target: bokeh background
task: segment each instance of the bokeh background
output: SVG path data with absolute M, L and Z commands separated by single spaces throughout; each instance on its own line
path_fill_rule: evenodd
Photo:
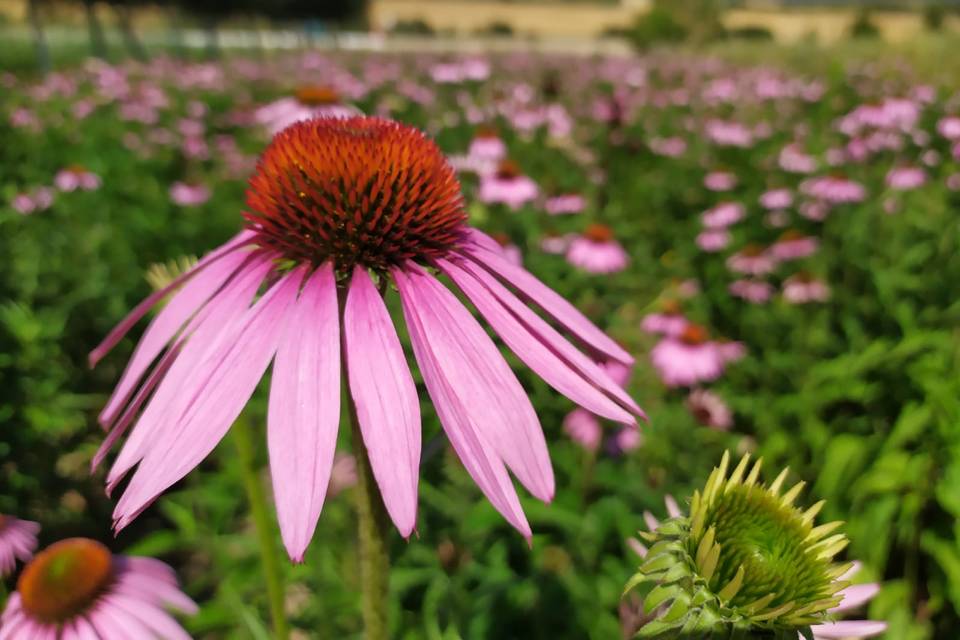
M 726 450 L 763 454 L 771 471 L 787 464 L 809 487 L 805 503 L 826 498 L 825 517 L 847 521 L 848 558 L 864 561 L 864 577 L 885 585 L 864 614 L 890 622 L 889 639 L 960 638 L 960 56 L 960 2 L 519 1 L 405 0 L 187 2 L 0 0 L 0 512 L 41 521 L 45 543 L 76 534 L 97 538 L 126 553 L 153 555 L 171 563 L 202 610 L 185 624 L 197 638 L 269 638 L 268 613 L 236 445 L 229 436 L 206 462 L 115 539 L 109 529 L 112 503 L 103 492 L 104 468 L 89 473 L 89 464 L 103 437 L 95 419 L 134 344 L 129 338 L 96 371 L 86 368 L 86 354 L 153 287 L 240 228 L 246 177 L 269 138 L 263 107 L 298 95 L 307 108 L 328 101 L 412 123 L 428 131 L 459 167 L 472 223 L 495 235 L 512 257 L 571 300 L 638 357 L 628 388 L 651 416 L 638 439 L 612 425 L 570 420 L 571 404 L 519 367 L 546 430 L 559 486 L 553 505 L 523 499 L 535 535 L 532 549 L 487 504 L 453 455 L 426 400 L 418 536 L 392 540 L 392 614 L 395 638 L 618 638 L 630 632 L 637 604 L 619 596 L 637 561 L 626 540 L 642 527 L 645 509 L 662 516 L 664 495 L 687 496 Z M 284 565 L 287 612 L 300 638 L 361 637 L 349 459 L 303 566 Z M 665 338 L 643 321 L 654 313 L 674 315 L 743 350 L 716 378 L 678 386 L 652 355 Z M 569 249 L 581 239 L 595 245 L 618 244 L 628 261 L 610 273 L 598 273 Z M 504 204 L 483 196 L 483 181 L 515 182 L 527 177 L 535 189 Z M 260 392 L 244 415 L 262 439 L 266 396 Z M 495 137 L 506 143 L 504 158 L 484 156 L 473 143 Z M 347 429 L 339 449 L 350 452 Z

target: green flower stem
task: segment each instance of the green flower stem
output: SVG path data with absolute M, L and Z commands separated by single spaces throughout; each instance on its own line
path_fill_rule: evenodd
M 235 424 L 232 430 L 237 449 L 245 487 L 257 536 L 273 627 L 272 637 L 276 640 L 289 640 L 289 626 L 285 616 L 283 578 L 279 561 L 279 554 L 275 540 L 276 528 L 270 516 L 266 497 L 260 474 L 260 470 L 255 461 L 255 449 L 253 428 L 245 419 L 241 418 Z
M 373 475 L 370 462 L 358 424 L 355 407 L 350 397 L 348 388 L 346 393 L 352 431 L 352 447 L 356 459 L 358 480 L 355 491 L 358 521 L 358 536 L 363 620 L 366 640 L 387 640 L 388 634 L 389 556 L 387 546 L 388 521 L 383 503 Z

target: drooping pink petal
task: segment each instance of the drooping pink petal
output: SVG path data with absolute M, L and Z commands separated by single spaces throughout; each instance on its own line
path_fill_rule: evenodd
M 633 364 L 633 357 L 598 328 L 570 303 L 527 271 L 508 262 L 500 255 L 486 248 L 484 244 L 476 242 L 464 245 L 462 251 L 477 263 L 491 271 L 532 300 L 564 327 L 585 343 L 608 357 L 626 364 Z M 471 234 L 480 234 L 475 230 L 470 230 Z
M 216 446 L 239 415 L 273 357 L 280 335 L 278 329 L 296 298 L 304 273 L 298 269 L 287 274 L 259 299 L 219 342 L 219 347 L 200 366 L 194 380 L 184 381 L 183 395 L 165 418 L 172 425 L 165 434 L 163 447 L 151 448 L 144 457 L 114 512 L 117 530 L 123 528 L 159 495 L 195 467 Z
M 395 270 L 393 275 L 400 292 L 404 315 L 417 361 L 443 427 L 453 447 L 465 468 L 494 507 L 529 540 L 532 534 L 513 485 L 499 454 L 484 438 L 481 432 L 484 421 L 474 412 L 468 397 L 471 390 L 459 386 L 448 378 L 448 372 L 452 363 L 448 359 L 444 350 L 436 351 L 436 335 L 422 321 L 421 301 L 416 294 L 417 285 L 400 270 Z
M 848 586 L 839 592 L 843 599 L 840 604 L 829 611 L 836 613 L 847 611 L 861 606 L 873 598 L 880 591 L 880 585 L 876 583 L 867 583 Z
M 463 290 L 513 351 L 543 379 L 576 402 L 598 415 L 627 424 L 636 424 L 636 420 L 622 408 L 646 418 L 644 412 L 610 375 L 580 351 L 516 297 L 492 275 L 481 267 L 468 261 L 456 263 L 443 261 L 444 270 L 462 289 L 467 285 L 474 293 Z M 583 399 L 592 398 L 592 406 L 588 406 L 553 383 L 555 378 L 574 376 L 565 386 L 575 385 L 574 392 Z M 602 393 L 591 393 L 582 388 L 584 380 L 592 388 L 598 388 L 620 403 L 623 408 L 611 403 Z M 531 350 L 546 351 L 539 356 L 541 361 L 536 368 L 527 358 L 534 358 L 534 354 L 523 355 Z M 512 333 L 518 348 L 514 347 L 501 330 L 501 326 Z M 474 286 L 475 282 L 483 283 L 481 287 Z
M 885 632 L 887 628 L 887 624 L 881 621 L 857 620 L 841 621 L 816 625 L 812 625 L 811 629 L 815 638 L 825 640 L 845 640 L 875 637 Z
M 119 323 L 89 355 L 89 363 L 91 367 L 95 366 L 153 306 L 180 286 L 186 281 L 199 273 L 208 266 L 228 254 L 249 243 L 253 235 L 252 231 L 244 230 L 229 241 L 203 257 L 191 270 L 181 275 L 164 288 L 151 294 L 139 304 Z
M 128 363 L 114 392 L 99 416 L 99 422 L 107 428 L 112 424 L 133 392 L 137 383 L 149 366 L 189 319 L 223 284 L 241 265 L 249 255 L 243 252 L 233 252 L 201 270 L 180 289 L 160 311 L 147 328 Z
M 415 314 L 429 341 L 429 347 L 444 378 L 481 429 L 479 433 L 491 445 L 522 484 L 535 496 L 544 501 L 551 501 L 554 491 L 554 477 L 544 436 L 535 412 L 526 393 L 493 341 L 459 300 L 434 277 L 415 264 L 409 262 L 404 270 L 394 268 L 393 273 L 400 289 L 405 317 Z
M 682 512 L 679 507 L 674 497 L 668 494 L 664 498 L 665 505 L 670 518 L 677 518 L 681 516 Z
M 130 617 L 134 618 L 151 631 L 155 636 L 164 640 L 191 640 L 191 638 L 175 619 L 159 607 L 145 604 L 144 599 L 132 598 L 113 593 L 105 598 L 104 604 L 120 611 Z
M 64 633 L 64 640 L 65 640 L 69 637 L 75 638 L 75 640 L 101 640 L 89 622 L 83 617 L 77 617 L 71 625 L 70 633 Z
M 402 535 L 408 538 L 416 523 L 418 485 L 421 443 L 421 417 L 415 384 L 387 308 L 366 270 L 358 266 L 354 270 L 344 310 L 344 335 L 345 355 L 351 393 L 356 409 L 358 422 L 376 480 L 388 513 Z
M 313 535 L 324 501 L 333 463 L 340 415 L 340 374 L 341 370 L 339 316 L 336 285 L 332 264 L 328 263 L 318 269 L 306 283 L 283 326 L 273 370 L 268 411 L 268 446 L 272 481 L 278 518 L 284 544 L 291 559 L 300 562 Z
M 164 446 L 167 426 L 173 423 L 164 419 L 184 397 L 191 387 L 180 387 L 203 373 L 204 361 L 218 349 L 225 336 L 231 336 L 229 328 L 241 319 L 272 265 L 268 255 L 256 256 L 193 318 L 172 350 L 180 353 L 161 382 L 116 459 L 107 477 L 107 489 L 109 494 L 124 476 L 141 460 L 148 450 Z

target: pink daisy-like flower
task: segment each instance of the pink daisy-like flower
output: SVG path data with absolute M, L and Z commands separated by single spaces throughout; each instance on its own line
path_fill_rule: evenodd
M 523 262 L 523 255 L 520 247 L 513 243 L 509 236 L 505 234 L 494 234 L 491 236 L 500 246 L 502 255 L 507 261 L 516 266 L 522 266 Z
M 712 142 L 720 146 L 725 146 L 743 148 L 747 148 L 752 146 L 754 142 L 754 133 L 746 126 L 741 123 L 733 121 L 727 121 L 715 119 L 708 121 L 705 125 L 705 134 Z
M 640 325 L 642 330 L 648 333 L 676 337 L 683 333 L 689 323 L 687 319 L 683 314 L 680 305 L 672 300 L 667 300 L 661 304 L 662 312 L 648 314 L 643 318 Z
M 178 181 L 172 184 L 169 191 L 171 200 L 177 205 L 187 207 L 201 205 L 208 201 L 211 195 L 210 189 L 206 186 L 201 184 L 193 184 Z
M 927 177 L 926 173 L 922 168 L 916 167 L 903 166 L 891 169 L 886 176 L 886 183 L 888 187 L 894 190 L 903 191 L 916 189 L 922 186 L 926 183 Z
M 540 248 L 545 253 L 553 255 L 561 255 L 565 254 L 573 238 L 573 234 L 566 234 L 562 235 L 549 233 L 544 235 L 540 242 Z
M 760 280 L 748 279 L 740 279 L 731 283 L 728 288 L 729 292 L 734 296 L 755 304 L 763 304 L 769 301 L 773 294 L 773 286 L 766 282 Z
M 504 159 L 507 155 L 507 147 L 494 130 L 488 129 L 478 129 L 468 149 L 468 157 L 481 161 L 496 163 Z
M 700 424 L 715 429 L 724 431 L 729 429 L 732 424 L 732 413 L 721 397 L 711 391 L 702 389 L 694 389 L 689 395 L 686 401 L 687 409 Z
M 735 188 L 738 183 L 737 175 L 724 171 L 712 171 L 705 176 L 703 182 L 705 187 L 709 190 L 717 192 L 729 191 Z
M 760 196 L 759 201 L 762 207 L 770 210 L 783 209 L 789 208 L 793 203 L 793 195 L 790 189 L 773 189 L 765 192 Z
M 790 144 L 783 148 L 778 157 L 778 163 L 783 170 L 793 173 L 804 174 L 809 174 L 814 172 L 817 167 L 816 159 L 812 156 L 802 151 L 797 144 Z
M 571 439 L 588 451 L 597 451 L 603 438 L 603 432 L 600 417 L 583 408 L 577 408 L 567 414 L 563 422 L 564 430 Z M 629 381 L 632 371 L 632 367 L 623 363 L 615 361 L 603 361 L 599 365 L 619 387 L 625 387 Z M 628 429 L 638 430 L 635 425 L 628 425 Z M 619 449 L 624 452 L 629 449 Z
M 600 224 L 590 224 L 582 234 L 572 239 L 566 253 L 566 258 L 569 263 L 589 273 L 596 274 L 608 274 L 623 271 L 629 263 L 629 257 L 620 243 L 616 241 L 610 228 Z
M 631 364 L 631 356 L 555 292 L 504 258 L 497 242 L 467 226 L 463 199 L 454 173 L 435 144 L 416 129 L 377 117 L 321 118 L 298 123 L 278 134 L 264 153 L 249 184 L 245 231 L 200 260 L 195 268 L 140 304 L 90 355 L 95 364 L 160 300 L 173 294 L 148 327 L 100 419 L 110 432 L 94 463 L 136 423 L 106 479 L 111 490 L 136 467 L 114 513 L 116 529 L 125 527 L 166 489 L 190 472 L 221 441 L 273 360 L 267 428 L 271 475 L 282 536 L 291 558 L 301 560 L 317 523 L 330 474 L 339 423 L 342 368 L 374 475 L 388 513 L 402 535 L 409 536 L 415 526 L 420 453 L 420 412 L 415 383 L 384 299 L 395 287 L 421 374 L 447 436 L 466 469 L 499 512 L 526 537 L 532 535 L 507 469 L 541 501 L 553 499 L 554 479 L 546 443 L 532 404 L 495 343 L 459 299 L 433 274 L 439 270 L 453 282 L 515 354 L 550 385 L 595 414 L 630 425 L 643 412 L 615 381 L 513 292 L 513 288 L 595 353 Z
M 17 559 L 23 563 L 30 559 L 37 545 L 37 535 L 40 529 L 39 524 L 31 521 L 22 520 L 9 516 L 0 514 L 0 578 L 10 574 L 15 568 Z
M 54 184 L 60 191 L 69 192 L 79 190 L 90 191 L 98 189 L 101 185 L 101 181 L 100 177 L 79 165 L 73 165 L 59 171 L 54 178 Z
M 947 140 L 954 141 L 960 140 L 960 117 L 954 116 L 947 116 L 938 121 L 937 126 L 937 132 Z
M 547 213 L 551 215 L 564 215 L 581 213 L 584 209 L 586 205 L 586 201 L 581 195 L 573 193 L 550 196 L 546 201 L 544 206 Z
M 28 638 L 67 640 L 85 640 L 93 637 L 114 640 L 158 637 L 170 640 L 189 640 L 189 636 L 167 610 L 174 610 L 188 614 L 196 613 L 197 605 L 179 589 L 176 577 L 169 566 L 152 558 L 116 556 L 95 540 L 74 538 L 58 542 L 39 553 L 26 565 L 19 578 L 16 592 L 10 597 L 0 620 L 0 640 L 20 640 Z
M 800 185 L 800 190 L 806 195 L 830 203 L 837 204 L 858 203 L 863 201 L 866 197 L 866 189 L 859 183 L 842 176 L 821 176 L 803 181 Z
M 794 230 L 788 230 L 782 234 L 778 240 L 770 247 L 769 251 L 777 260 L 784 261 L 793 260 L 803 258 L 811 255 L 817 251 L 819 244 L 817 238 L 810 236 L 806 236 L 799 232 Z
M 757 244 L 749 244 L 735 254 L 729 257 L 726 263 L 728 268 L 734 272 L 756 276 L 765 275 L 775 270 L 778 262 L 776 256 L 767 248 Z
M 348 118 L 360 114 L 359 110 L 343 103 L 339 94 L 333 88 L 322 86 L 305 86 L 296 90 L 294 95 L 278 99 L 257 109 L 254 115 L 254 121 L 264 127 L 272 135 L 297 122 L 319 117 L 330 118 Z
M 706 332 L 701 326 L 690 323 L 681 335 L 674 337 L 668 336 L 663 338 L 652 350 L 650 355 L 652 363 L 664 384 L 671 387 L 682 386 L 692 386 L 701 382 L 707 382 L 719 378 L 724 369 L 725 361 L 715 342 L 709 340 Z
M 675 158 L 684 154 L 687 149 L 687 143 L 683 138 L 677 137 L 667 137 L 665 138 L 654 138 L 649 141 L 649 146 L 652 152 L 657 155 L 670 158 Z
M 522 174 L 519 167 L 513 161 L 502 161 L 494 174 L 481 175 L 478 197 L 483 203 L 502 203 L 513 209 L 518 209 L 525 204 L 534 200 L 538 197 L 539 189 L 536 183 L 530 178 Z
M 783 284 L 783 296 L 786 301 L 793 304 L 803 304 L 813 302 L 822 302 L 828 300 L 830 296 L 830 286 L 806 272 L 799 272 L 786 279 Z
M 711 229 L 724 229 L 738 222 L 743 219 L 746 213 L 746 209 L 741 203 L 733 202 L 724 202 L 704 212 L 701 219 L 704 227 Z
M 698 247 L 705 252 L 712 253 L 720 251 L 726 248 L 731 241 L 732 237 L 729 231 L 725 229 L 707 229 L 697 235 L 696 240 Z

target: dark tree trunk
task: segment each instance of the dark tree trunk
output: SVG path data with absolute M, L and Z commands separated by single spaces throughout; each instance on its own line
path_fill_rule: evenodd
M 28 18 L 33 36 L 36 53 L 37 64 L 39 69 L 42 73 L 47 73 L 51 67 L 51 60 L 50 53 L 46 38 L 40 13 L 40 0 L 28 0 Z
M 94 0 L 85 0 L 83 2 L 90 40 L 91 52 L 93 56 L 103 59 L 107 58 L 107 48 L 102 27 L 96 12 L 95 4 Z
M 131 56 L 140 61 L 146 61 L 148 57 L 144 47 L 137 37 L 133 27 L 130 8 L 123 5 L 114 5 L 114 9 L 125 45 Z

